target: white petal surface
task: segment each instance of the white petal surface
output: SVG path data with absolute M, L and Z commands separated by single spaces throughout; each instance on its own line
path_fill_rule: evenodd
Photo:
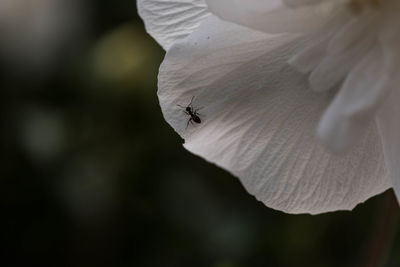
M 318 136 L 328 147 L 334 151 L 341 152 L 358 143 L 373 119 L 376 109 L 383 103 L 393 86 L 392 79 L 388 76 L 382 51 L 380 46 L 375 46 L 364 58 L 350 73 L 336 97 L 324 115 L 318 127 Z
M 143 20 L 144 20 L 147 32 L 155 38 L 158 43 L 166 50 L 174 43 L 185 38 L 209 15 L 204 0 L 137 0 L 137 5 L 138 11 Z
M 375 32 L 376 28 L 371 22 L 355 18 L 352 19 L 341 28 L 334 27 L 330 30 L 334 33 L 328 44 L 327 50 L 324 58 L 312 72 L 310 76 L 310 82 L 313 89 L 317 91 L 325 91 L 330 89 L 342 82 L 347 75 L 369 51 L 372 46 L 375 45 Z M 346 17 L 342 15 L 337 18 L 346 21 Z
M 332 38 L 338 31 L 344 27 L 347 21 L 347 12 L 345 11 L 336 16 L 330 21 L 321 29 L 312 34 L 309 39 L 308 45 L 290 59 L 289 63 L 293 66 L 299 71 L 306 73 L 310 72 L 317 68 L 323 60 L 327 54 L 327 48 Z
M 399 88 L 400 80 L 400 55 L 398 51 L 398 48 L 400 44 L 400 29 L 397 27 L 386 27 L 389 25 L 385 25 L 381 34 L 381 43 L 384 51 L 387 73 L 391 76 L 393 84 L 395 87 L 390 93 L 376 117 L 383 144 L 385 160 L 388 172 L 392 180 L 393 188 L 400 203 L 400 103 L 400 92 Z
M 285 4 L 291 7 L 296 7 L 300 6 L 305 5 L 315 4 L 320 2 L 324 0 L 282 0 Z
M 319 27 L 326 22 L 334 6 L 336 1 L 303 0 L 296 3 L 292 0 L 278 0 L 205 0 L 211 12 L 223 19 L 257 30 L 269 33 L 298 32 L 309 32 Z M 321 4 L 313 5 L 305 5 L 317 2 L 321 2 Z
M 392 90 L 391 94 L 378 113 L 376 118 L 381 136 L 384 149 L 384 154 L 388 172 L 392 180 L 393 188 L 396 196 L 399 202 L 400 202 L 400 132 L 400 107 L 399 103 L 400 97 L 400 92 L 397 87 L 396 90 Z
M 316 140 L 314 133 L 321 115 L 331 100 L 330 95 L 311 92 L 309 88 L 307 78 L 294 70 L 286 63 L 293 53 L 301 48 L 302 42 L 292 35 L 265 35 L 210 17 L 184 41 L 173 46 L 168 52 L 160 70 L 159 79 L 159 99 L 165 118 L 178 133 L 186 140 L 185 147 L 190 151 L 224 168 L 239 177 L 246 189 L 269 207 L 291 213 L 317 213 L 345 209 L 350 209 L 374 195 L 382 192 L 392 185 L 384 169 L 382 148 L 379 141 L 375 124 L 370 125 L 359 145 L 345 156 L 335 156 L 326 152 Z M 188 117 L 178 105 L 186 105 L 194 95 L 193 108 L 205 107 L 199 111 L 203 123 L 191 125 L 185 130 Z

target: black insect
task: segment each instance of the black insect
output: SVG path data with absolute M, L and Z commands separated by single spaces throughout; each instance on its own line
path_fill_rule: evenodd
M 198 111 L 204 107 L 196 108 L 195 109 L 192 105 L 192 104 L 194 97 L 193 95 L 190 102 L 186 107 L 179 105 L 178 106 L 184 109 L 183 112 L 189 116 L 191 117 L 188 119 L 186 128 L 188 127 L 189 123 L 193 124 L 193 122 L 200 124 L 201 122 Z

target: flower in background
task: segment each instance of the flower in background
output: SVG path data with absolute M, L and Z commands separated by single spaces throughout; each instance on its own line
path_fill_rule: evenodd
M 244 1 L 218 0 L 138 0 L 138 8 L 148 31 L 167 51 L 159 73 L 159 100 L 165 119 L 185 140 L 185 148 L 239 177 L 246 189 L 269 207 L 291 213 L 316 213 L 352 209 L 359 203 L 391 187 L 400 194 L 400 106 L 399 75 L 400 67 L 399 2 L 394 0 L 248 0 Z M 186 127 L 188 117 L 178 105 L 186 105 L 194 95 L 192 108 L 203 107 L 200 112 L 201 123 Z
M 62 53 L 71 53 L 69 45 L 82 27 L 81 5 L 78 1 L 72 0 L 2 0 L 0 3 L 0 35 L 1 39 L 0 48 L 0 54 L 1 58 L 9 67 L 31 73 L 36 74 L 40 74 L 49 71 L 57 57 Z

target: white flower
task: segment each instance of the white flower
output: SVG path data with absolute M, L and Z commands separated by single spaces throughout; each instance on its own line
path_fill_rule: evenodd
M 239 177 L 248 191 L 269 207 L 291 213 L 317 213 L 352 208 L 359 203 L 391 187 L 400 194 L 400 114 L 400 72 L 400 2 L 396 0 L 176 0 L 138 0 L 138 8 L 148 31 L 167 51 L 159 73 L 159 100 L 166 120 L 185 140 L 185 148 Z M 198 111 L 201 122 L 187 125 L 189 117 L 178 105 L 186 106 L 194 95 L 193 108 L 205 107 Z

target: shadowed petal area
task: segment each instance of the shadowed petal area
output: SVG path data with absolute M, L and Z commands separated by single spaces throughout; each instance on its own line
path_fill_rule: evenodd
M 400 31 L 398 27 L 389 27 L 398 20 L 396 10 L 392 10 L 395 12 L 396 16 L 388 16 L 388 19 L 383 26 L 383 31 L 381 32 L 380 41 L 384 50 L 384 53 L 387 66 L 387 71 L 388 75 L 391 75 L 392 81 L 395 86 L 377 114 L 376 119 L 381 134 L 384 151 L 385 161 L 387 165 L 387 169 L 392 181 L 394 191 L 397 198 L 400 201 L 400 129 L 400 107 L 399 103 L 400 97 L 400 91 L 398 87 L 400 80 L 399 68 L 400 64 L 400 55 L 398 52 L 398 48 L 400 44 Z
M 384 104 L 377 114 L 376 119 L 382 139 L 383 146 L 384 150 L 385 161 L 387 165 L 387 169 L 392 181 L 394 191 L 397 198 L 400 202 L 400 138 L 399 140 L 400 132 L 400 107 L 399 102 L 400 96 L 400 92 L 397 87 L 396 90 L 392 90 L 389 96 Z
M 209 15 L 206 5 L 203 0 L 138 0 L 137 3 L 138 11 L 144 22 L 148 33 L 153 36 L 162 47 L 167 50 L 174 42 L 184 39 L 188 35 Z
M 331 100 L 333 95 L 312 92 L 309 88 L 307 77 L 295 71 L 285 62 L 305 44 L 293 35 L 266 35 L 224 22 L 212 16 L 203 22 L 201 26 L 184 41 L 176 44 L 168 52 L 160 70 L 159 79 L 159 99 L 165 118 L 171 125 L 186 141 L 184 146 L 190 151 L 222 167 L 238 177 L 249 192 L 269 207 L 291 213 L 318 213 L 337 210 L 350 209 L 374 195 L 382 192 L 392 185 L 385 171 L 381 145 L 379 141 L 375 124 L 371 125 L 357 147 L 344 156 L 337 156 L 327 153 L 315 139 L 315 130 L 322 114 Z M 186 106 L 194 95 L 193 108 L 205 107 L 198 111 L 203 122 L 186 127 L 188 117 L 178 105 Z
M 229 0 L 205 0 L 211 12 L 222 19 L 229 21 L 257 30 L 269 33 L 298 32 L 309 32 L 319 27 L 327 21 L 327 16 L 336 4 L 335 1 L 304 0 L 295 2 L 291 0 L 282 1 L 282 0 Z M 315 4 L 320 2 L 322 4 Z
M 328 147 L 334 151 L 342 152 L 357 144 L 373 119 L 376 111 L 384 101 L 389 93 L 395 86 L 392 81 L 387 72 L 380 47 L 376 46 L 375 48 L 368 52 L 358 65 L 351 71 L 340 90 L 322 118 L 317 131 L 319 137 Z

